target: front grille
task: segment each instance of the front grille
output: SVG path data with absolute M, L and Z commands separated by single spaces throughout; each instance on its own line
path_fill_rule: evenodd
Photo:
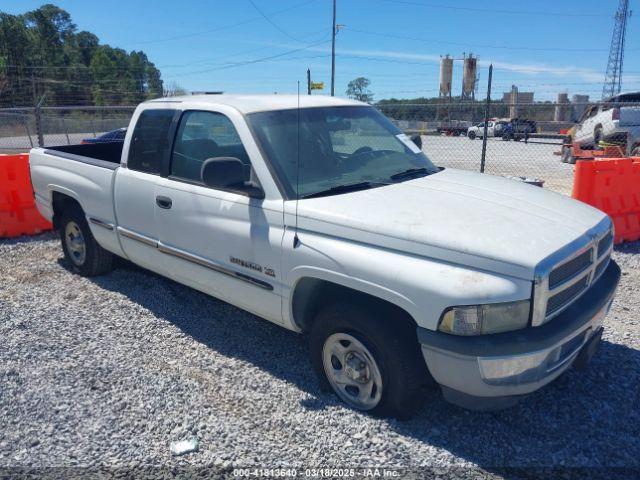
M 548 258 L 546 264 L 553 262 L 553 268 L 545 271 L 544 263 L 539 270 L 541 274 L 534 287 L 534 308 L 532 320 L 532 326 L 542 325 L 559 314 L 581 296 L 591 285 L 598 278 L 604 273 L 610 261 L 610 253 L 613 242 L 613 231 L 610 227 L 606 232 L 601 233 L 591 241 L 581 245 L 578 250 L 568 257 L 558 258 L 560 252 Z
M 605 258 L 597 265 L 594 276 L 594 279 L 599 277 L 605 269 L 607 266 L 610 259 L 610 257 L 608 256 Z
M 549 276 L 549 288 L 552 289 L 570 279 L 589 268 L 592 263 L 592 250 L 590 249 L 571 260 L 554 269 Z
M 586 275 L 573 285 L 550 297 L 547 302 L 546 316 L 549 316 L 572 301 L 586 289 L 589 285 L 589 275 Z
M 611 231 L 610 230 L 607 234 L 598 241 L 597 251 L 597 255 L 599 259 L 609 248 L 610 247 L 613 240 L 613 236 Z

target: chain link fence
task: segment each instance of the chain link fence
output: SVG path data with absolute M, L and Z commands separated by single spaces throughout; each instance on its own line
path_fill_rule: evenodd
M 425 104 L 396 102 L 376 104 L 377 108 L 394 121 L 398 127 L 409 134 L 421 135 L 424 151 L 436 165 L 510 177 L 522 177 L 543 181 L 544 187 L 565 194 L 570 194 L 573 182 L 573 165 L 564 162 L 560 154 L 567 137 L 572 135 L 576 119 L 597 138 L 599 125 L 591 125 L 609 108 L 620 107 L 607 104 L 570 104 L 545 102 L 521 104 L 475 101 L 451 101 L 444 100 Z M 76 144 L 87 138 L 94 138 L 109 131 L 127 126 L 135 106 L 111 106 L 107 107 L 53 107 L 0 109 L 0 153 L 24 152 L 33 147 Z M 618 139 L 610 137 L 598 140 L 621 143 L 640 142 L 640 127 L 636 126 L 634 135 L 621 132 Z M 631 121 L 640 126 L 640 103 L 625 103 L 625 108 L 631 108 L 639 118 Z
M 135 106 L 103 106 L 101 107 L 53 107 L 0 109 L 0 153 L 12 153 L 23 152 L 33 147 L 76 144 L 87 138 L 95 138 L 107 132 L 128 126 L 131 116 L 135 110 Z
M 378 105 L 379 109 L 407 133 L 421 135 L 424 151 L 436 165 L 510 177 L 523 177 L 544 182 L 544 187 L 568 195 L 572 190 L 574 158 L 568 155 L 571 149 L 563 146 L 577 140 L 584 149 L 599 149 L 606 145 L 617 145 L 623 155 L 638 151 L 640 147 L 640 102 L 556 103 L 551 102 L 525 103 L 444 101 L 427 104 L 398 103 Z

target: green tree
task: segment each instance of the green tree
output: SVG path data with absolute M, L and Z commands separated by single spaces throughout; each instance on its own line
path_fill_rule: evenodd
M 358 77 L 348 83 L 346 93 L 348 97 L 357 100 L 368 103 L 371 103 L 373 100 L 373 95 L 369 88 L 370 84 L 370 80 L 364 77 Z
M 0 14 L 0 107 L 33 105 L 34 98 L 43 99 L 47 105 L 100 105 L 120 103 L 137 103 L 149 98 L 162 96 L 163 88 L 161 73 L 142 51 L 128 52 L 100 43 L 98 37 L 91 32 L 83 31 L 77 32 L 77 28 L 68 12 L 52 4 L 48 4 L 20 15 Z

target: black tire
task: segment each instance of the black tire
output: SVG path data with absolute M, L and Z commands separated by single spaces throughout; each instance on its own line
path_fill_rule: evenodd
M 328 346 L 333 334 L 347 334 L 363 344 L 371 354 L 381 374 L 381 394 L 377 404 L 372 408 L 364 408 L 348 403 L 350 407 L 378 416 L 392 416 L 403 420 L 411 417 L 422 404 L 427 385 L 434 383 L 428 372 L 417 338 L 414 324 L 390 308 L 380 308 L 370 309 L 353 303 L 332 304 L 321 310 L 315 318 L 309 337 L 309 344 L 312 363 L 320 381 L 321 388 L 325 391 L 334 391 L 339 398 L 341 396 L 328 379 L 323 360 L 323 352 L 326 341 Z
M 640 145 L 637 145 L 632 148 L 630 156 L 635 157 L 640 157 Z
M 59 232 L 63 250 L 65 257 L 70 269 L 74 272 L 86 277 L 100 275 L 106 273 L 112 270 L 113 260 L 113 254 L 102 248 L 95 240 L 87 223 L 85 215 L 81 208 L 77 206 L 73 206 L 64 210 L 61 215 L 59 223 Z M 77 227 L 81 234 L 81 242 L 84 246 L 84 255 L 80 255 L 73 251 L 70 245 L 72 242 L 68 237 Z
M 470 133 L 469 131 L 467 135 L 470 140 L 474 140 L 476 137 L 476 133 L 472 131 Z
M 563 145 L 561 151 L 561 161 L 564 163 L 574 164 L 575 162 L 572 151 L 572 147 L 565 145 Z
M 600 149 L 600 143 L 603 139 L 603 132 L 602 127 L 596 127 L 594 131 L 594 148 L 598 149 L 599 147 Z

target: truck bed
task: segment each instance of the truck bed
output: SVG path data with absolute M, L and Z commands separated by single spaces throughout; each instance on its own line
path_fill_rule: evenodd
M 64 146 L 46 147 L 45 152 L 51 155 L 107 168 L 114 169 L 120 164 L 123 147 L 123 141 L 111 142 L 87 144 L 81 144 Z
M 41 214 L 50 221 L 54 218 L 52 208 L 57 194 L 72 198 L 78 202 L 87 216 L 92 232 L 100 244 L 114 252 L 119 251 L 115 229 L 116 223 L 113 198 L 113 188 L 116 172 L 119 167 L 123 143 L 104 143 L 41 148 L 32 149 L 29 156 L 32 183 L 37 207 Z

